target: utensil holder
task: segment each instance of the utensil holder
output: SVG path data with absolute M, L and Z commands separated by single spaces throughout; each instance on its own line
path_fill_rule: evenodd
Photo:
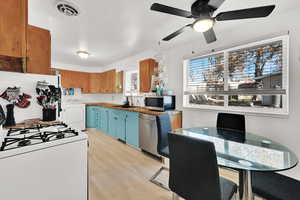
M 6 120 L 4 126 L 5 127 L 15 126 L 16 124 L 14 114 L 14 104 L 9 104 L 5 107 L 7 107 L 7 115 Z
M 47 122 L 51 121 L 55 121 L 56 119 L 56 109 L 45 109 L 44 107 L 43 112 L 43 121 Z

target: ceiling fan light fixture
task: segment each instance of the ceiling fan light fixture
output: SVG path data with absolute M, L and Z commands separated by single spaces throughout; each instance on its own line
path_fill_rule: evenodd
M 77 55 L 82 59 L 88 59 L 88 58 L 90 54 L 86 51 L 77 51 Z
M 206 19 L 200 19 L 196 21 L 195 22 L 193 25 L 193 29 L 197 32 L 202 32 L 202 33 L 207 31 L 212 28 L 215 22 L 213 19 L 209 18 L 204 18 Z

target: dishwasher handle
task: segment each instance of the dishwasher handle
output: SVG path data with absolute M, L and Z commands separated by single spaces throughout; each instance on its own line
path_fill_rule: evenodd
M 144 114 L 140 114 L 139 117 L 139 119 L 144 120 L 156 121 L 156 116 L 152 115 Z

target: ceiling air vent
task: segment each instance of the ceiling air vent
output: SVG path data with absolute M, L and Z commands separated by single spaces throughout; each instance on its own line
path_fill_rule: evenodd
M 56 5 L 56 7 L 60 13 L 61 13 L 67 16 L 78 16 L 80 13 L 77 7 L 78 6 L 76 6 L 72 3 L 65 1 L 58 1 Z

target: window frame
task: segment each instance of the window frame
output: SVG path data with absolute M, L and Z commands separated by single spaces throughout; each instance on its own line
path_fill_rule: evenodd
M 183 108 L 195 108 L 207 110 L 217 110 L 231 112 L 254 113 L 262 114 L 279 115 L 289 115 L 289 49 L 290 51 L 289 42 L 289 35 L 285 35 L 283 36 L 275 37 L 273 38 L 245 44 L 229 48 L 203 55 L 191 57 L 183 61 Z M 189 104 L 189 95 L 186 95 L 188 79 L 188 61 L 195 59 L 199 59 L 219 54 L 224 54 L 224 91 L 228 90 L 229 72 L 229 53 L 237 50 L 259 46 L 265 44 L 271 43 L 277 41 L 282 41 L 282 59 L 283 63 L 282 72 L 282 89 L 286 89 L 286 94 L 282 96 L 282 102 L 283 108 L 269 108 L 265 107 L 257 108 L 251 107 L 233 106 L 229 106 L 228 102 L 229 96 L 227 95 L 219 95 L 224 97 L 224 106 L 201 105 Z
M 139 94 L 140 87 L 139 82 L 139 71 L 137 70 L 126 70 L 125 72 L 124 70 L 124 75 L 123 82 L 124 88 L 123 92 L 124 96 L 138 96 Z M 127 77 L 129 73 L 130 75 L 134 73 L 137 73 L 137 90 L 138 91 L 134 92 L 127 91 L 128 86 Z

